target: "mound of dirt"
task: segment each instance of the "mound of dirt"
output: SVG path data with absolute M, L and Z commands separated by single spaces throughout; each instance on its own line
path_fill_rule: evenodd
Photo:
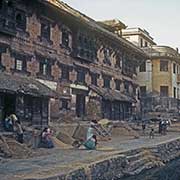
M 31 157 L 33 152 L 31 152 L 33 151 L 24 144 L 21 144 L 17 142 L 17 141 L 13 139 L 7 138 L 6 141 L 8 145 L 11 152 L 13 158 L 26 158 Z
M 57 136 L 56 137 L 58 140 L 65 144 L 70 145 L 74 142 L 74 139 L 70 136 L 67 134 L 63 132 L 59 132 Z
M 55 146 L 60 148 L 61 149 L 68 149 L 72 148 L 72 146 L 64 143 L 57 138 L 56 137 L 52 137 L 53 142 Z
M 114 126 L 112 130 L 112 136 L 134 136 L 132 137 L 137 138 L 139 137 L 139 133 L 131 128 L 128 124 L 123 122 L 120 122 Z

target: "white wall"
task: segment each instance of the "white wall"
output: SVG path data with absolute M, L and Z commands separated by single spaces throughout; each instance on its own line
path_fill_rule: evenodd
M 147 92 L 151 92 L 152 90 L 152 64 L 151 60 L 147 60 L 146 63 L 146 72 L 140 72 L 138 71 L 137 77 L 137 81 L 140 87 L 141 86 L 146 86 L 146 90 Z

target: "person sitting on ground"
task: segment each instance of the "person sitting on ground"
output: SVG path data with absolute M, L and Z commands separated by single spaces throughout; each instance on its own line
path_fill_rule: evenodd
M 42 133 L 41 139 L 42 147 L 47 148 L 53 148 L 54 146 L 51 136 L 52 136 L 52 130 L 51 132 L 50 128 L 46 128 L 48 127 L 44 128 L 43 132 Z
M 24 142 L 23 137 L 23 129 L 19 120 L 16 120 L 14 124 L 14 130 L 17 136 L 17 140 L 19 143 L 23 143 Z
M 11 115 L 5 118 L 4 125 L 5 130 L 9 132 L 13 132 L 14 130 L 14 125 L 13 114 L 11 114 Z
M 95 128 L 94 130 L 94 126 L 98 123 L 97 122 L 96 120 L 92 120 L 90 124 L 90 126 L 87 131 L 86 140 L 90 139 L 94 134 Z
M 154 139 L 154 129 L 152 128 L 150 132 L 149 137 L 150 139 Z
M 96 135 L 94 135 L 86 141 L 83 145 L 85 146 L 87 150 L 95 150 L 96 148 L 97 143 L 97 139 Z

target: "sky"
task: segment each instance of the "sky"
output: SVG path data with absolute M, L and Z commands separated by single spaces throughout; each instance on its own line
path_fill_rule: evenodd
M 148 31 L 158 45 L 163 45 L 170 46 L 174 48 L 178 47 L 180 50 L 180 0 L 62 0 L 67 4 L 83 13 L 92 18 L 96 20 L 118 19 L 129 27 L 139 27 L 144 29 Z

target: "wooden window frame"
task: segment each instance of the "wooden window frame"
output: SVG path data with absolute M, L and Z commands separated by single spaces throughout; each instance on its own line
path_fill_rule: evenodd
M 169 63 L 168 60 L 160 60 L 160 71 L 163 72 L 168 72 L 169 68 L 168 67 Z
M 167 86 L 160 86 L 160 96 L 164 97 L 168 97 L 169 95 L 169 87 Z M 164 91 L 164 92 L 163 93 L 163 91 Z

